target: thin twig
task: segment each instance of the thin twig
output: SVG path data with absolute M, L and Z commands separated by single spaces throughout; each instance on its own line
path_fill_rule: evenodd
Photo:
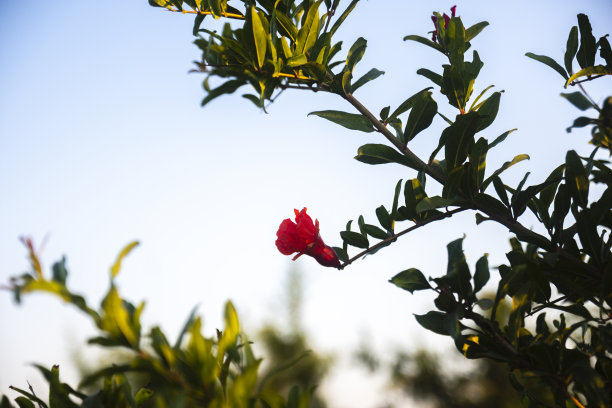
M 213 12 L 197 10 L 182 10 L 170 8 L 167 8 L 167 10 L 184 14 L 189 14 L 210 15 L 214 15 L 214 13 Z M 242 15 L 233 13 L 222 12 L 221 15 L 223 17 L 234 19 L 244 20 L 246 18 Z
M 448 211 L 437 216 L 432 217 L 422 221 L 417 222 L 412 226 L 404 230 L 385 239 L 361 252 L 348 260 L 348 261 L 341 265 L 340 269 L 344 268 L 363 256 L 384 246 L 389 243 L 395 241 L 399 237 L 407 233 L 417 229 L 435 221 L 450 217 L 455 214 L 464 211 L 468 208 L 458 208 L 453 210 Z
M 573 81 L 568 85 L 573 85 L 571 86 L 582 84 L 580 83 L 588 82 L 593 80 L 604 76 L 604 74 L 599 74 L 601 75 L 594 75 L 582 80 L 577 80 Z
M 590 96 L 580 82 L 577 83 L 577 84 L 585 96 L 591 103 L 597 111 L 601 113 L 601 109 L 597 104 Z
M 417 170 L 423 171 L 432 177 L 441 184 L 445 184 L 445 177 L 433 167 L 428 165 L 423 161 L 407 147 L 403 145 L 401 141 L 393 135 L 389 129 L 379 120 L 363 105 L 351 94 L 349 93 L 342 96 L 353 106 L 372 123 L 375 128 L 401 152 L 407 157 Z

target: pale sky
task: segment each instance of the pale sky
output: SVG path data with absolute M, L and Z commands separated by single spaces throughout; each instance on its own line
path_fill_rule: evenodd
M 396 165 L 370 166 L 353 160 L 360 144 L 385 142 L 381 135 L 353 132 L 307 114 L 314 110 L 335 109 L 352 111 L 349 105 L 333 95 L 287 92 L 263 114 L 240 95 L 248 89 L 217 99 L 201 110 L 201 75 L 186 73 L 201 53 L 192 43 L 193 18 L 150 7 L 146 1 L 36 0 L 0 3 L 0 283 L 27 269 L 26 254 L 17 237 L 30 234 L 38 242 L 50 236 L 42 256 L 47 269 L 65 253 L 70 273 L 69 286 L 97 305 L 108 286 L 108 270 L 120 248 L 135 238 L 142 243 L 126 261 L 118 282 L 122 295 L 135 302 L 146 299 L 145 325 L 160 324 L 173 339 L 192 307 L 198 303 L 208 334 L 221 325 L 222 306 L 228 298 L 234 302 L 248 334 L 265 320 L 281 320 L 279 297 L 291 261 L 274 246 L 277 226 L 297 208 L 308 207 L 310 216 L 318 218 L 325 243 L 338 246 L 346 222 L 363 214 L 367 222 L 375 223 L 375 208 L 384 203 L 389 209 L 396 180 L 416 177 L 413 171 Z M 532 185 L 544 179 L 564 158 L 567 148 L 590 153 L 588 130 L 564 131 L 580 113 L 559 96 L 564 80 L 555 72 L 523 55 L 529 51 L 562 61 L 567 35 L 579 11 L 589 14 L 596 38 L 612 31 L 612 3 L 606 0 L 579 1 L 458 2 L 457 13 L 468 26 L 485 19 L 491 23 L 473 43 L 484 63 L 475 93 L 492 84 L 505 91 L 497 121 L 482 134 L 490 140 L 510 128 L 520 128 L 488 156 L 488 174 L 518 153 L 529 153 L 532 159 L 508 171 L 505 180 L 512 185 L 528 170 Z M 452 349 L 451 340 L 422 330 L 411 316 L 433 310 L 432 294 L 411 295 L 386 282 L 397 272 L 418 266 L 427 276 L 442 276 L 446 267 L 446 244 L 466 233 L 464 245 L 470 266 L 487 251 L 492 266 L 503 262 L 509 233 L 490 223 L 475 226 L 473 213 L 422 229 L 342 271 L 320 267 L 312 258 L 299 258 L 307 289 L 303 320 L 317 349 L 338 354 L 341 366 L 366 332 L 378 350 L 400 345 L 409 349 L 424 346 Z M 357 71 L 365 74 L 373 66 L 387 73 L 355 94 L 374 114 L 387 104 L 396 107 L 408 96 L 431 84 L 414 72 L 421 67 L 440 71 L 441 56 L 423 45 L 401 40 L 407 34 L 429 35 L 432 10 L 447 12 L 455 2 L 434 2 L 363 0 L 336 36 L 344 41 L 344 54 L 359 35 L 367 38 L 369 47 Z M 26 296 L 23 306 L 16 306 L 8 292 L 0 293 L 2 348 L 0 355 L 0 393 L 7 393 L 9 385 L 40 384 L 40 375 L 26 363 L 60 364 L 63 379 L 74 382 L 70 348 L 94 334 L 92 325 L 78 312 L 45 295 Z M 358 374 L 338 369 L 325 390 L 332 407 L 375 406 L 381 402 L 378 384 L 364 383 L 361 395 L 350 390 Z M 416 152 L 427 156 L 436 145 L 443 123 L 439 118 L 410 144 Z M 606 78 L 585 86 L 598 102 L 612 93 L 612 80 Z M 452 112 L 437 91 L 434 95 L 443 114 Z

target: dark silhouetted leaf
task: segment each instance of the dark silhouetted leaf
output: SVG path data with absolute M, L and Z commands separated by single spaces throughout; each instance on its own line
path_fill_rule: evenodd
M 414 268 L 410 268 L 399 273 L 392 278 L 389 282 L 390 282 L 399 287 L 412 293 L 415 291 L 427 289 L 431 288 L 430 284 L 427 281 L 422 272 Z
M 534 54 L 528 51 L 525 55 L 550 67 L 559 73 L 564 79 L 568 80 L 568 75 L 564 68 L 551 58 L 547 56 Z
M 374 129 L 370 121 L 364 116 L 360 114 L 355 114 L 333 110 L 328 110 L 324 111 L 317 111 L 309 113 L 308 116 L 315 115 L 326 119 L 352 130 L 357 130 L 365 132 L 373 132 Z

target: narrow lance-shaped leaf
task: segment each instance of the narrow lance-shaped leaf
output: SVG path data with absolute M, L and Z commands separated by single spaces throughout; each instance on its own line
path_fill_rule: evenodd
M 120 270 L 123 259 L 128 255 L 129 255 L 132 250 L 139 245 L 139 241 L 133 241 L 124 247 L 120 252 L 117 258 L 111 268 L 111 278 L 115 278 L 118 274 Z
M 319 19 L 319 11 L 318 11 L 321 1 L 318 1 L 311 4 L 303 24 L 298 32 L 296 44 L 296 52 L 299 54 L 305 54 L 315 43 L 318 35 Z
M 415 167 L 406 156 L 389 146 L 381 144 L 367 144 L 362 146 L 358 149 L 358 153 L 355 159 L 364 163 L 371 164 L 376 164 L 397 163 L 413 168 Z
M 330 30 L 330 34 L 333 36 L 338 29 L 348 16 L 353 10 L 356 6 L 359 0 L 353 0 L 344 11 L 332 26 Z
M 465 41 L 468 42 L 470 41 L 478 35 L 485 27 L 489 25 L 489 23 L 485 21 L 483 21 L 475 24 L 466 29 L 465 36 Z
M 481 131 L 488 127 L 495 119 L 498 113 L 501 96 L 501 92 L 494 92 L 489 98 L 484 101 L 477 111 L 481 117 L 478 123 L 477 131 Z
M 497 170 L 483 182 L 482 191 L 486 190 L 487 186 L 492 182 L 494 178 L 512 166 L 524 160 L 528 160 L 529 156 L 526 154 L 521 154 L 516 156 L 510 161 L 506 162 Z
M 612 48 L 606 36 L 600 38 L 599 42 L 600 50 L 600 54 L 601 58 L 605 60 L 606 64 L 609 68 L 612 68 Z
M 423 130 L 429 127 L 433 120 L 437 112 L 437 104 L 431 96 L 431 92 L 420 92 L 413 100 L 412 109 L 411 109 L 403 136 L 403 142 L 406 143 L 413 139 L 415 136 Z
M 566 184 L 570 190 L 570 192 L 577 204 L 583 208 L 587 207 L 588 199 L 589 183 L 585 168 L 584 167 L 579 156 L 574 150 L 569 150 L 566 155 L 566 163 L 565 176 Z
M 559 73 L 564 79 L 568 80 L 568 75 L 564 69 L 564 68 L 551 58 L 547 56 L 534 54 L 534 53 L 529 52 L 525 54 L 525 55 L 550 67 Z
M 400 115 L 405 112 L 412 108 L 414 100 L 419 97 L 423 93 L 428 92 L 433 87 L 428 87 L 416 93 L 408 98 L 397 107 L 386 120 L 387 124 L 391 122 Z
M 451 199 L 444 198 L 439 196 L 434 196 L 432 197 L 424 197 L 416 206 L 416 212 L 420 213 L 434 209 L 440 208 L 444 208 L 454 204 L 455 200 Z
M 472 187 L 474 192 L 480 191 L 483 183 L 486 166 L 486 157 L 488 149 L 487 142 L 485 138 L 479 138 L 472 148 L 469 157 L 470 165 L 470 178 Z
M 567 42 L 566 47 L 566 51 L 564 57 L 565 68 L 570 75 L 573 73 L 573 60 L 576 54 L 578 47 L 578 28 L 575 26 L 573 26 L 570 31 Z
M 425 77 L 431 80 L 435 84 L 440 87 L 444 86 L 443 85 L 443 78 L 441 75 L 434 72 L 428 69 L 422 68 L 416 71 L 416 73 Z
M 377 78 L 385 73 L 384 71 L 381 71 L 375 68 L 373 68 L 365 74 L 352 84 L 351 88 L 352 92 L 354 92 L 359 88 L 368 82 L 373 80 Z
M 577 108 L 583 111 L 592 108 L 596 108 L 581 92 L 577 91 L 572 93 L 561 93 L 560 95 L 567 100 L 573 105 Z
M 230 94 L 234 92 L 246 83 L 242 80 L 236 79 L 227 81 L 218 87 L 210 91 L 206 97 L 202 100 L 201 105 L 202 107 L 217 97 L 224 94 Z
M 576 54 L 576 58 L 581 68 L 585 68 L 592 67 L 594 64 L 597 47 L 595 38 L 592 33 L 592 28 L 588 18 L 585 14 L 578 14 L 578 26 L 580 33 L 580 46 Z
M 415 35 L 408 35 L 403 38 L 404 41 L 410 40 L 423 44 L 432 48 L 442 53 L 446 53 L 443 47 L 439 44 L 430 40 L 430 39 L 421 36 Z
M 247 14 L 247 18 L 250 20 L 252 31 L 253 32 L 248 34 L 253 36 L 253 44 L 255 48 L 255 55 L 258 69 L 262 67 L 265 60 L 266 51 L 267 43 L 267 35 L 260 17 L 256 10 L 254 6 L 251 6 Z
M 488 281 L 490 277 L 489 267 L 488 260 L 488 254 L 485 254 L 477 261 L 474 275 L 473 280 L 474 278 L 474 294 L 481 290 Z
M 397 218 L 397 211 L 399 199 L 399 197 L 401 190 L 402 183 L 403 179 L 400 179 L 396 185 L 395 189 L 393 202 L 391 214 L 391 219 L 396 220 Z
M 517 130 L 517 128 L 515 128 L 505 132 L 501 135 L 496 138 L 493 142 L 489 143 L 488 149 L 490 150 L 491 149 L 498 144 L 502 142 L 506 139 L 509 134 Z
M 355 114 L 334 110 L 327 110 L 325 111 L 317 111 L 309 113 L 308 116 L 313 115 L 318 116 L 338 124 L 352 130 L 357 130 L 368 133 L 375 131 L 370 121 L 364 116 L 360 114 Z

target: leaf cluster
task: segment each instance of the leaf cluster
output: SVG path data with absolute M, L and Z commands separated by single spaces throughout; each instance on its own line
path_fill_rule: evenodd
M 48 401 L 39 398 L 32 389 L 10 388 L 21 395 L 14 400 L 20 408 L 43 407 L 130 407 L 191 407 L 298 408 L 307 406 L 312 394 L 312 389 L 302 390 L 297 386 L 290 389 L 286 398 L 267 385 L 269 379 L 296 363 L 291 362 L 263 377 L 258 372 L 262 360 L 254 355 L 251 344 L 242 332 L 236 310 L 230 301 L 225 305 L 223 330 L 217 330 L 214 337 L 203 336 L 202 321 L 193 310 L 175 341 L 171 343 L 160 327 L 154 326 L 147 334 L 143 334 L 140 319 L 145 304 L 134 305 L 120 296 L 115 280 L 120 271 L 122 261 L 139 243 L 133 241 L 121 251 L 110 271 L 110 287 L 98 309 L 91 308 L 82 296 L 75 294 L 66 286 L 68 274 L 65 257 L 53 265 L 51 279 L 45 277 L 32 240 L 25 239 L 32 270 L 10 281 L 15 298 L 19 303 L 25 294 L 36 292 L 47 292 L 75 306 L 91 318 L 99 331 L 99 335 L 90 339 L 88 343 L 111 349 L 119 347 L 128 351 L 130 357 L 127 362 L 117 363 L 110 362 L 83 378 L 77 389 L 60 381 L 58 365 L 49 369 L 35 364 L 49 384 Z M 3 397 L 0 408 L 14 407 L 7 397 Z M 131 374 L 139 374 L 142 384 L 132 378 Z M 83 388 L 94 390 L 87 393 L 79 390 Z

